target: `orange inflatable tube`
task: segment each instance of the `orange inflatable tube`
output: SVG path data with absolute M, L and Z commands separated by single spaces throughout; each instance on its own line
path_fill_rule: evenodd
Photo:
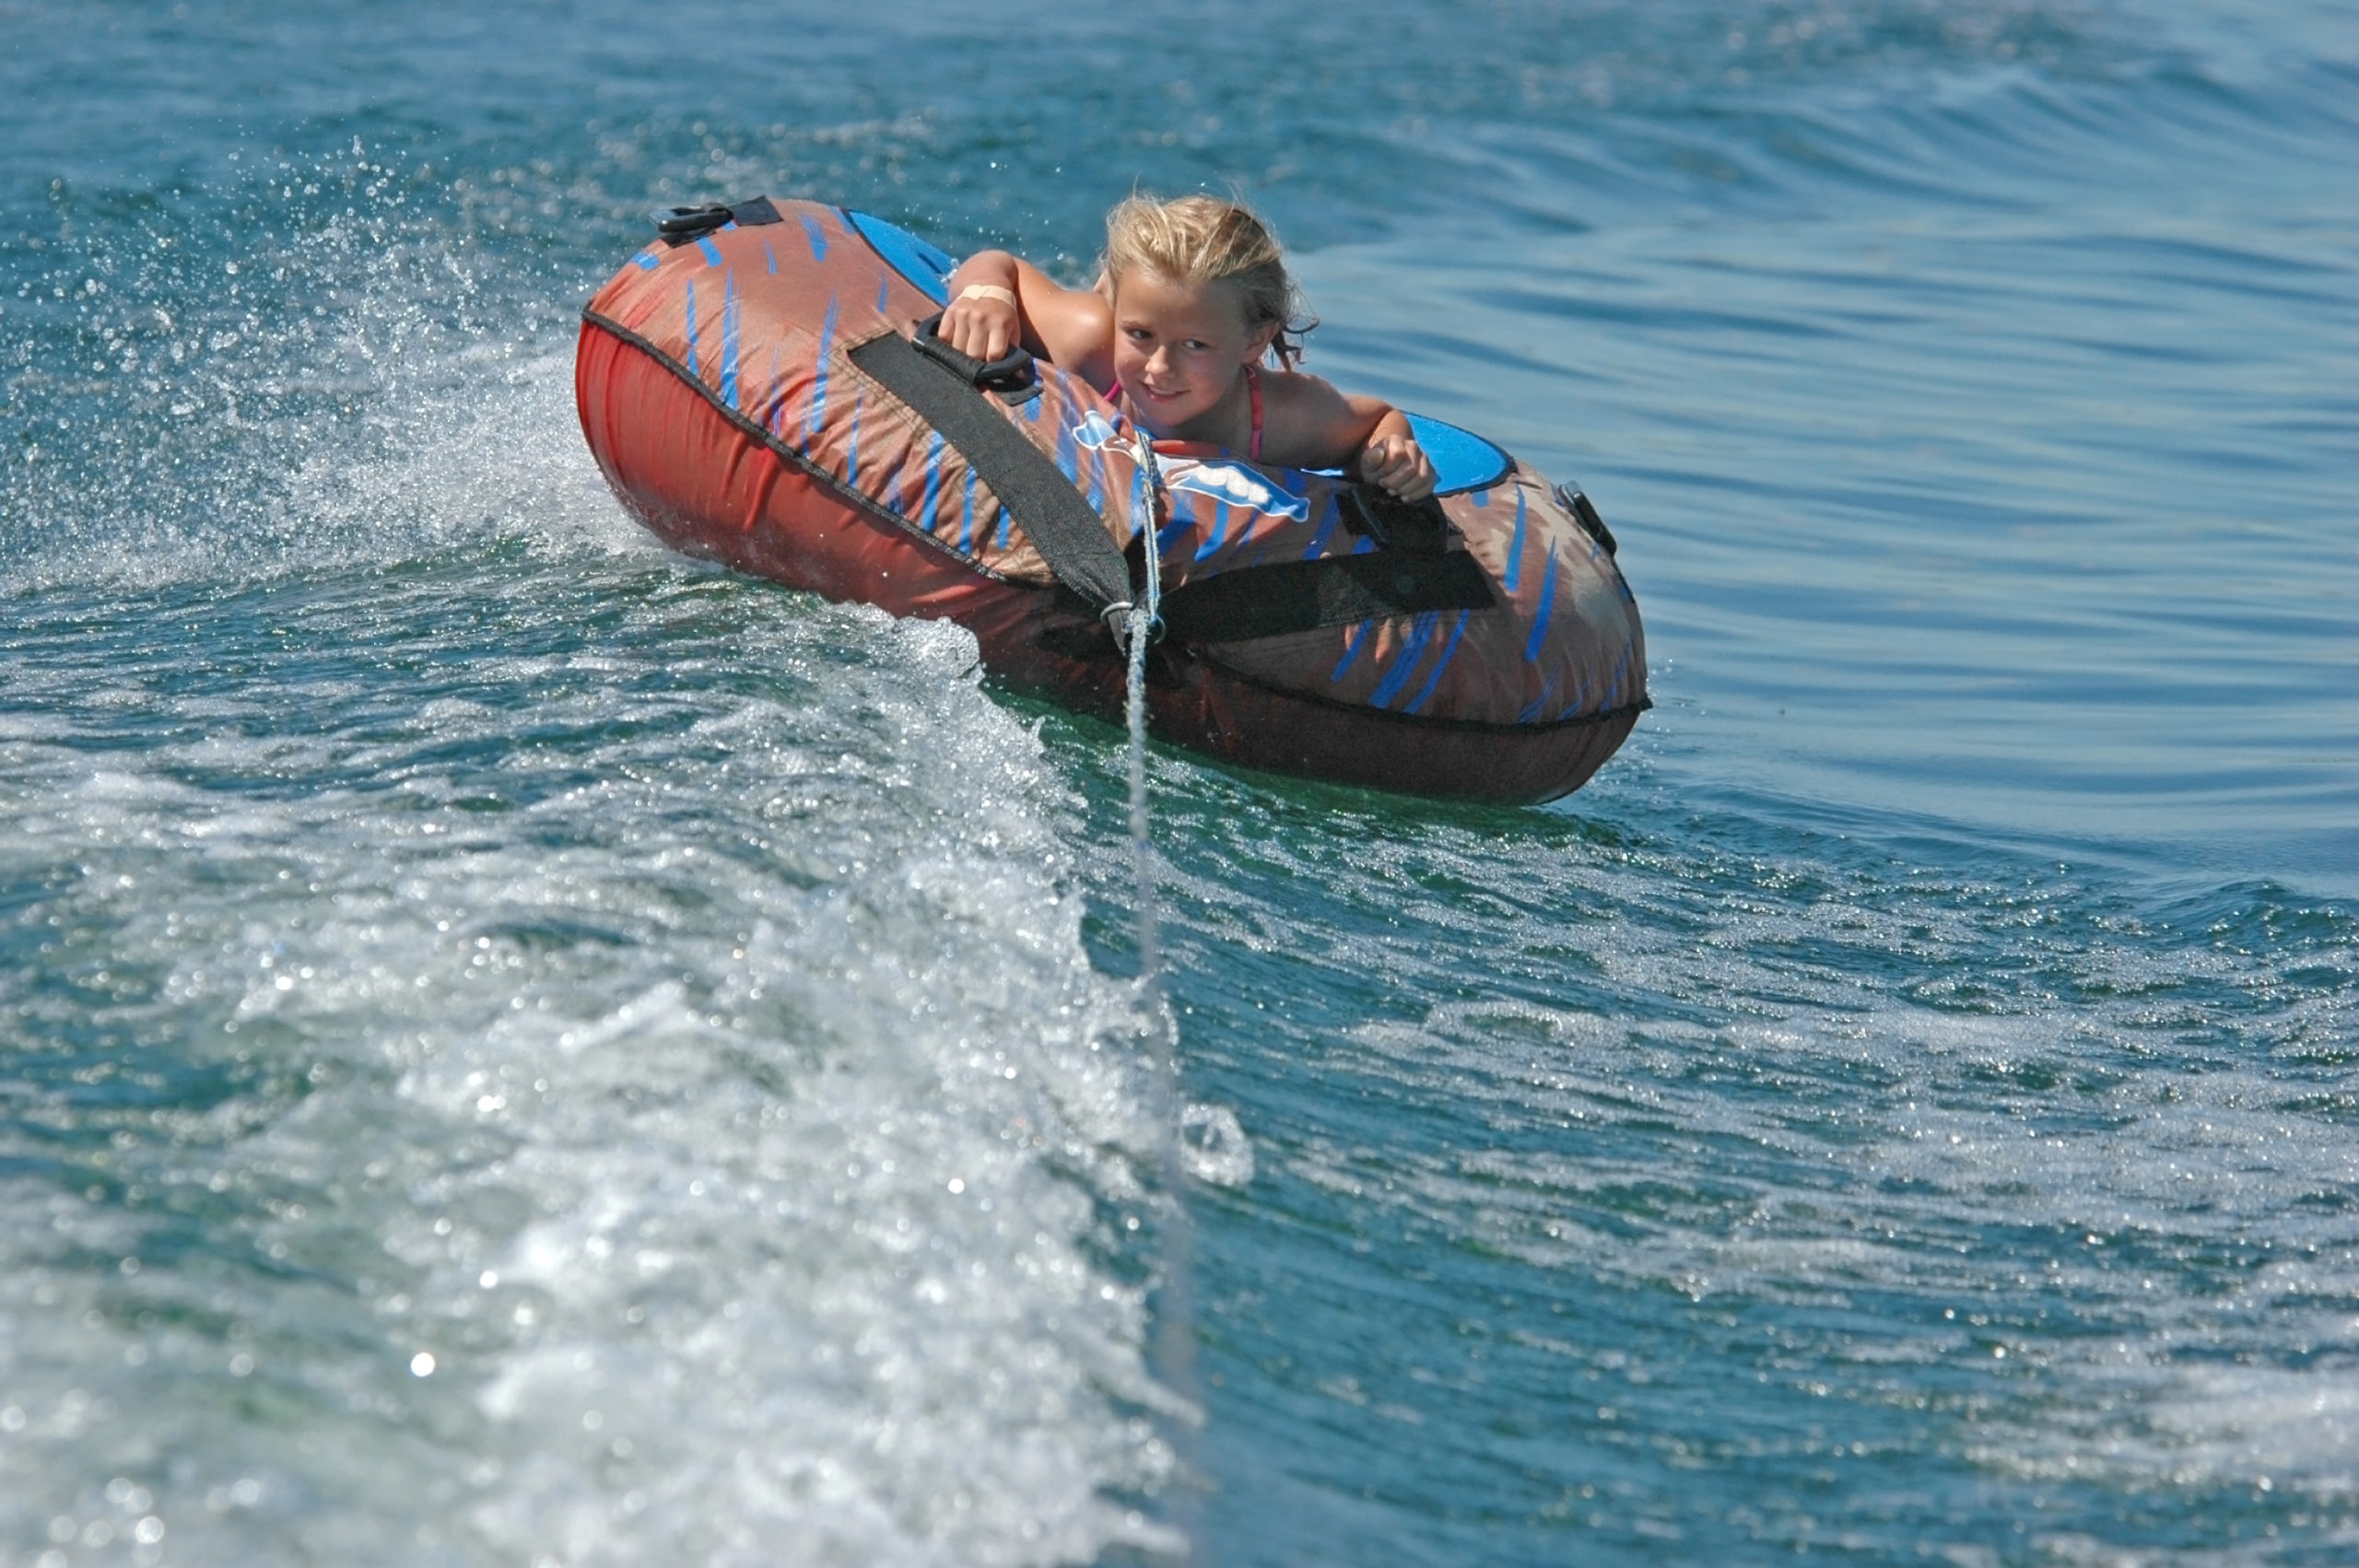
M 1108 622 L 1156 549 L 1167 632 L 1148 662 L 1148 723 L 1158 739 L 1249 766 L 1445 797 L 1527 803 L 1577 790 L 1615 751 L 1646 707 L 1643 629 L 1605 529 L 1591 506 L 1468 431 L 1412 416 L 1440 477 L 1436 502 L 1410 509 L 1333 474 L 1276 469 L 1187 443 L 1159 443 L 1151 517 L 1123 414 L 1055 366 L 977 368 L 912 343 L 916 325 L 940 311 L 952 258 L 880 219 L 817 204 L 757 201 L 674 214 L 663 238 L 630 260 L 585 307 L 575 375 L 581 426 L 605 477 L 629 510 L 673 545 L 801 589 L 968 626 L 993 677 L 1088 713 L 1120 715 L 1125 661 Z

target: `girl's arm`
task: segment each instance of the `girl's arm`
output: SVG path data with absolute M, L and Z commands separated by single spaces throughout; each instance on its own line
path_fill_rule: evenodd
M 1301 468 L 1342 467 L 1410 502 L 1431 495 L 1436 479 L 1430 461 L 1415 440 L 1405 415 L 1380 399 L 1342 393 L 1320 378 L 1293 372 L 1263 371 L 1264 396 L 1263 461 L 1283 466 Z
M 939 329 L 941 338 L 961 352 L 986 361 L 1002 357 L 1016 345 L 1103 389 L 1112 383 L 1112 315 L 1106 298 L 1093 290 L 1065 289 L 1036 267 L 1003 251 L 984 251 L 963 262 L 949 280 L 950 301 Z M 1013 295 L 1014 303 L 988 292 L 964 298 L 966 289 L 978 286 Z

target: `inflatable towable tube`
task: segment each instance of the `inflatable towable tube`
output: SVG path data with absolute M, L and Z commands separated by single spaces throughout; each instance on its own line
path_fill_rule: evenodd
M 1021 359 L 979 367 L 915 330 L 943 309 L 952 258 L 878 218 L 826 205 L 763 200 L 679 212 L 584 308 L 576 391 L 585 435 L 608 481 L 630 511 L 674 546 L 821 594 L 969 626 L 994 677 L 1086 712 L 1120 715 L 1125 661 L 1100 616 L 1130 600 L 1149 532 L 1161 565 L 1165 635 L 1149 661 L 1149 726 L 1158 738 L 1247 766 L 1438 796 L 1529 803 L 1575 790 L 1614 753 L 1647 706 L 1642 627 L 1606 531 L 1589 503 L 1465 430 L 1412 416 L 1440 478 L 1436 501 L 1408 507 L 1337 474 L 1256 465 L 1202 444 L 1156 443 L 1163 486 L 1153 523 L 1143 518 L 1128 419 L 1089 386 L 1059 368 Z

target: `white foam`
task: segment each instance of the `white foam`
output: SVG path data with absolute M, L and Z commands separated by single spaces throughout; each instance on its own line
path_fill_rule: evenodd
M 53 1113 L 73 1129 L 122 1128 L 122 1149 L 87 1156 L 111 1195 L 88 1203 L 36 1176 L 0 1185 L 0 1397 L 26 1423 L 0 1439 L 0 1540 L 35 1540 L 52 1516 L 110 1517 L 109 1481 L 135 1477 L 178 1562 L 1045 1563 L 1176 1544 L 1150 1501 L 1174 1472 L 1159 1422 L 1191 1414 L 1149 1375 L 1143 1347 L 1153 1260 L 1123 1256 L 1160 1145 L 1129 1047 L 1141 1028 L 1127 988 L 1094 974 L 1082 949 L 1074 803 L 1031 736 L 978 689 L 971 637 L 723 579 L 646 547 L 603 491 L 572 430 L 560 365 L 544 360 L 474 396 L 409 409 L 410 440 L 356 468 L 321 452 L 282 489 L 265 562 L 230 527 L 137 561 L 79 544 L 18 576 L 20 596 L 106 594 L 147 579 L 211 587 L 217 628 L 195 657 L 129 644 L 103 691 L 62 666 L 17 671 L 11 693 L 63 718 L 12 726 L 0 860 L 16 878 L 53 877 L 76 932 L 55 971 L 106 965 L 132 988 L 109 1016 L 182 1082 L 153 1117 L 98 1102 Z M 387 704 L 367 649 L 435 663 L 430 699 Z M 594 643 L 551 653 L 502 646 L 557 615 L 598 619 Z M 1208 1130 L 1206 1158 L 1233 1179 L 1251 1155 L 1233 1118 Z M 423 559 L 452 581 L 380 589 L 377 568 Z M 299 638 L 274 637 L 270 594 L 300 592 Z M 136 1275 L 94 1269 L 91 1255 L 148 1258 Z

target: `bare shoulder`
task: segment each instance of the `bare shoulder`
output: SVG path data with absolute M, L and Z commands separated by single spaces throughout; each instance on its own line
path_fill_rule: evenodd
M 1389 406 L 1374 400 L 1349 396 L 1320 377 L 1297 371 L 1265 370 L 1261 373 L 1264 427 L 1263 452 L 1269 461 L 1290 467 L 1320 468 L 1343 465 L 1352 460 Z
M 1266 409 L 1283 407 L 1290 411 L 1329 410 L 1344 406 L 1345 400 L 1343 393 L 1322 378 L 1297 370 L 1263 369 L 1259 373 Z

